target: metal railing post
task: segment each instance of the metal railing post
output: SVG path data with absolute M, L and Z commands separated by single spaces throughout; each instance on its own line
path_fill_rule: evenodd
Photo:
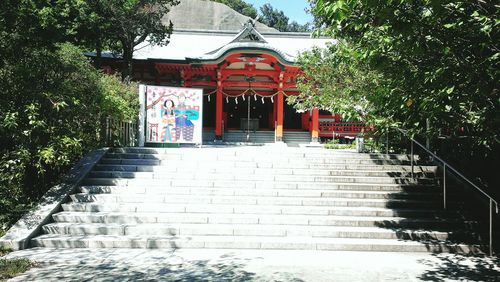
M 446 194 L 447 196 L 446 179 L 446 164 L 443 164 L 443 207 L 445 211 L 447 208 L 447 201 Z
M 386 154 L 389 154 L 389 127 L 387 127 L 386 130 Z
M 448 170 L 454 175 L 467 183 L 463 184 L 467 184 L 474 188 L 478 192 L 489 199 L 489 242 L 488 240 L 489 248 L 489 255 L 493 257 L 494 251 L 494 244 L 493 240 L 494 236 L 494 232 L 493 228 L 494 222 L 494 213 L 499 214 L 499 205 L 497 200 L 496 200 L 489 194 L 486 191 L 475 184 L 452 166 L 432 152 L 423 145 L 408 135 L 406 131 L 397 128 L 398 131 L 409 139 L 411 143 L 411 175 L 414 179 L 414 143 L 418 146 L 433 158 L 433 160 L 439 162 L 443 164 L 443 205 L 446 210 L 447 206 L 447 199 L 446 174 Z
M 489 255 L 492 256 L 493 256 L 493 201 L 490 197 L 489 204 L 490 208 L 489 215 Z
M 411 155 L 410 153 L 411 161 L 411 176 L 413 180 L 414 178 L 414 148 L 413 141 L 411 141 Z

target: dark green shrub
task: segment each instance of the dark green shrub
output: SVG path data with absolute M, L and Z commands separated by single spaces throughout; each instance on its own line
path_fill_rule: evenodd
M 0 103 L 0 229 L 5 229 L 24 213 L 47 189 L 57 181 L 60 175 L 85 153 L 101 144 L 101 123 L 107 116 L 119 120 L 130 120 L 137 116 L 138 106 L 136 85 L 132 84 L 127 85 L 122 83 L 119 78 L 102 74 L 92 66 L 81 50 L 69 44 L 57 44 L 52 47 L 21 48 L 15 53 L 6 53 L 0 65 L 0 83 L 2 89 Z

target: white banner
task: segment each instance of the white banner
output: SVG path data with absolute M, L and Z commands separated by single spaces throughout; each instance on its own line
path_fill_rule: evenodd
M 202 127 L 203 89 L 154 86 L 147 85 L 146 88 L 146 143 L 191 143 L 202 144 Z

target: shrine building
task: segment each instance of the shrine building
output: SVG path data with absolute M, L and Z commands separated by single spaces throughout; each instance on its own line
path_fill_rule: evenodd
M 359 123 L 342 121 L 339 115 L 314 109 L 300 112 L 286 102 L 287 97 L 298 95 L 297 78 L 302 72 L 296 62 L 299 52 L 316 47 L 323 47 L 334 40 L 327 38 L 311 38 L 310 33 L 259 32 L 254 22 L 250 20 L 237 32 L 214 30 L 176 29 L 171 36 L 170 43 L 165 46 L 153 46 L 145 43 L 135 51 L 133 66 L 134 72 L 133 79 L 141 83 L 151 85 L 202 88 L 204 93 L 203 110 L 203 130 L 204 140 L 223 140 L 225 133 L 233 131 L 270 132 L 274 134 L 274 140 L 279 142 L 287 132 L 301 132 L 310 136 L 309 141 L 316 142 L 321 137 L 354 137 L 364 126 Z M 103 58 L 104 69 L 110 72 L 119 69 L 120 60 L 109 55 Z

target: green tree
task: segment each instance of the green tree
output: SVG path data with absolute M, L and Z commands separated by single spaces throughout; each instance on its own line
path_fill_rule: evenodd
M 259 20 L 263 23 L 270 27 L 276 28 L 277 30 L 286 32 L 287 30 L 288 32 L 288 24 L 289 18 L 285 15 L 283 11 L 274 8 L 268 3 L 263 5 L 260 9 L 260 13 L 261 15 Z
M 326 31 L 335 37 L 350 42 L 363 53 L 362 57 L 372 68 L 380 70 L 390 80 L 392 95 L 387 97 L 387 103 L 394 99 L 398 101 L 399 107 L 391 106 L 386 113 L 403 122 L 405 127 L 414 128 L 422 128 L 426 118 L 430 118 L 434 128 L 446 128 L 452 132 L 458 132 L 463 128 L 480 143 L 491 146 L 499 142 L 498 130 L 500 121 L 497 114 L 499 109 L 498 74 L 499 53 L 498 48 L 498 10 L 492 1 L 329 1 L 317 0 L 314 11 L 327 27 Z
M 311 25 L 312 24 L 308 23 L 302 25 L 296 22 L 297 21 L 293 21 L 288 24 L 287 31 L 292 32 L 309 32 L 312 30 Z
M 132 74 L 132 63 L 134 48 L 143 42 L 147 41 L 152 44 L 163 45 L 167 45 L 174 26 L 170 21 L 169 25 L 164 25 L 161 19 L 170 10 L 171 6 L 177 4 L 178 0 L 107 0 L 103 6 L 102 15 L 108 21 L 112 28 L 111 32 L 107 35 L 121 49 L 124 62 L 124 66 L 121 77 L 125 80 L 130 79 Z
M 221 3 L 226 5 L 239 13 L 249 17 L 253 19 L 257 17 L 257 11 L 253 5 L 249 4 L 242 0 L 212 0 L 215 2 Z
M 283 11 L 274 8 L 268 3 L 263 5 L 260 9 L 260 16 L 259 21 L 282 32 L 308 32 L 312 30 L 309 23 L 302 25 L 295 21 L 289 22 L 289 17 L 286 16 Z
M 31 202 L 41 196 L 45 191 L 58 177 L 64 171 L 84 153 L 100 144 L 100 128 L 105 117 L 113 117 L 120 120 L 133 119 L 137 113 L 137 92 L 135 84 L 124 85 L 119 78 L 106 76 L 95 69 L 82 54 L 82 50 L 68 44 L 64 44 L 46 48 L 24 49 L 22 53 L 17 53 L 15 57 L 5 58 L 9 62 L 0 70 L 1 76 L 2 94 L 0 98 L 0 165 L 0 222 L 12 220 L 19 216 Z
M 449 149 L 453 152 L 450 156 L 466 156 L 470 160 L 488 160 L 498 159 L 500 139 L 500 95 L 498 90 L 499 72 L 498 25 L 499 11 L 495 1 L 461 0 L 374 1 L 334 0 L 313 0 L 312 11 L 318 23 L 323 27 L 321 31 L 337 39 L 347 42 L 355 52 L 359 53 L 359 59 L 369 68 L 380 73 L 383 77 L 388 91 L 384 91 L 377 99 L 374 105 L 374 113 L 390 121 L 398 122 L 401 126 L 421 135 L 427 135 L 432 138 L 446 136 L 453 145 Z M 426 132 L 426 120 L 430 120 L 431 130 Z
M 288 96 L 287 102 L 299 109 L 308 110 L 315 107 L 335 113 L 341 113 L 344 120 L 360 120 L 373 122 L 377 117 L 374 112 L 374 105 L 386 89 L 383 78 L 378 72 L 372 70 L 358 58 L 358 54 L 345 42 L 336 42 L 335 44 L 331 44 L 326 48 L 320 48 L 316 47 L 311 50 L 304 52 L 299 56 L 298 62 L 303 72 L 298 81 L 299 96 Z
M 77 41 L 70 36 L 74 31 L 66 16 L 61 16 L 61 11 L 53 1 L 33 0 L 18 1 L 14 0 L 5 0 L 0 11 L 0 83 L 2 91 L 0 97 L 0 166 L 0 232 L 17 218 L 58 179 L 61 174 L 84 153 L 100 144 L 100 129 L 102 119 L 109 116 L 122 120 L 136 118 L 138 107 L 136 84 L 123 84 L 119 78 L 106 76 L 94 68 L 83 55 L 82 50 L 64 41 Z
M 98 64 L 100 60 L 100 54 L 104 47 L 121 54 L 123 60 L 122 79 L 129 80 L 132 73 L 132 61 L 135 48 L 140 44 L 146 41 L 152 44 L 167 45 L 173 29 L 172 23 L 165 25 L 162 21 L 163 16 L 168 13 L 172 6 L 178 4 L 178 0 L 90 0 L 86 1 L 66 0 L 55 0 L 45 8 L 47 16 L 47 24 L 61 26 L 66 39 L 79 45 L 96 50 Z

